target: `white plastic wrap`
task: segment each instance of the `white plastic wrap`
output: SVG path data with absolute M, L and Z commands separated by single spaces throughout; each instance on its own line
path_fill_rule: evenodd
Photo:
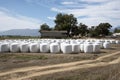
M 93 45 L 91 44 L 84 44 L 84 52 L 87 53 L 92 53 L 93 51 Z
M 104 42 L 103 46 L 105 49 L 109 49 L 110 47 L 110 43 L 108 42 Z
M 0 52 L 9 52 L 9 43 L 1 43 L 0 46 Z
M 80 51 L 80 45 L 78 44 L 71 44 L 72 46 L 72 52 L 75 53 L 79 53 Z
M 80 44 L 80 48 L 81 52 L 84 52 L 84 44 Z
M 24 53 L 25 52 L 29 52 L 29 47 L 28 43 L 21 43 L 20 46 L 20 51 Z
M 20 50 L 19 43 L 11 43 L 10 46 L 10 52 L 19 52 Z
M 60 48 L 59 44 L 55 43 L 51 43 L 53 44 L 50 44 L 50 52 L 53 53 L 59 53 L 60 52 Z
M 116 44 L 120 44 L 120 41 L 118 40 L 116 40 Z
M 29 44 L 29 49 L 31 53 L 35 53 L 39 52 L 39 44 L 37 43 L 33 43 Z
M 40 46 L 40 52 L 46 53 L 49 52 L 50 49 L 49 44 L 45 43 L 41 43 Z
M 63 53 L 72 53 L 72 45 L 68 44 L 63 44 L 62 47 L 63 47 L 62 50 Z
M 100 45 L 98 44 L 93 44 L 93 52 L 100 52 Z

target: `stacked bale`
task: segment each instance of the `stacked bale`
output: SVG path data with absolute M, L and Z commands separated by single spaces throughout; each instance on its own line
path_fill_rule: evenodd
M 32 43 L 29 45 L 29 49 L 31 53 L 35 53 L 39 52 L 39 44 L 37 43 Z
M 50 46 L 50 52 L 53 53 L 59 53 L 60 52 L 60 48 L 59 44 L 55 43 L 51 43 Z
M 19 52 L 20 50 L 19 43 L 11 43 L 10 46 L 10 52 Z
M 45 43 L 41 43 L 40 46 L 40 52 L 46 53 L 49 52 L 50 48 L 49 49 L 49 44 Z
M 110 47 L 110 43 L 109 42 L 105 42 L 104 41 L 103 46 L 105 49 L 109 49 Z
M 62 47 L 62 52 L 65 53 L 72 53 L 72 45 L 68 44 L 63 44 Z
M 84 52 L 84 43 L 80 44 L 80 51 L 83 52 Z
M 100 52 L 100 45 L 95 43 L 94 45 L 93 43 L 93 52 Z
M 9 52 L 9 43 L 1 43 L 0 46 L 0 52 Z
M 79 53 L 80 51 L 80 45 L 78 44 L 74 44 L 76 43 L 70 45 L 72 45 L 72 52 L 75 53 Z
M 39 52 L 48 52 L 50 51 L 52 53 L 59 53 L 61 49 L 61 52 L 66 53 L 76 53 L 83 52 L 87 53 L 91 52 L 89 53 L 94 52 L 100 52 L 100 48 L 110 49 L 109 48 L 111 47 L 110 44 L 120 44 L 120 41 L 119 40 L 109 39 L 21 39 L 17 40 L 1 40 L 0 43 L 0 52 L 21 52 L 19 51 L 24 52 L 32 52 L 30 53 Z
M 93 45 L 88 43 L 86 44 L 84 44 L 84 52 L 87 53 L 92 53 L 93 51 Z
M 120 44 L 120 41 L 118 40 L 116 40 L 116 44 Z
M 28 43 L 21 43 L 20 46 L 20 51 L 24 53 L 25 51 L 25 53 L 28 52 L 29 52 L 29 47 Z

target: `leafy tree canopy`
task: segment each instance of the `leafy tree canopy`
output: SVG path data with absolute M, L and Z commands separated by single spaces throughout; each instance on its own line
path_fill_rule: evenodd
M 52 29 L 45 23 L 40 26 L 41 30 L 48 30 L 48 31 Z
M 82 23 L 80 23 L 78 27 L 79 33 L 82 35 L 80 36 L 85 36 L 88 32 L 88 26 Z
M 112 28 L 111 24 L 107 23 L 101 23 L 96 27 L 96 32 L 97 30 L 98 34 L 102 36 L 109 35 L 110 31 L 111 26 Z
M 58 15 L 57 13 L 56 19 L 54 21 L 56 25 L 55 26 L 55 30 L 69 30 L 73 27 L 77 25 L 77 19 L 71 14 L 65 14 L 59 13 Z

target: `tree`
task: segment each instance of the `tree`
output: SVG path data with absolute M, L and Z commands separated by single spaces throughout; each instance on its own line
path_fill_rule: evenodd
M 107 23 L 100 23 L 96 28 L 96 30 L 99 36 L 105 36 L 109 35 L 110 31 L 111 26 L 112 28 L 111 24 Z
M 48 30 L 48 31 L 52 29 L 45 23 L 40 26 L 41 30 Z
M 93 27 L 89 28 L 89 37 L 97 37 L 98 35 L 97 31 L 96 30 L 96 26 L 91 26 Z
M 78 27 L 79 32 L 81 35 L 82 36 L 86 36 L 88 33 L 88 26 L 84 24 L 80 23 Z
M 71 33 L 69 32 L 73 30 L 70 29 L 73 29 L 75 26 L 76 28 L 77 22 L 77 18 L 75 18 L 72 14 L 68 15 L 70 14 L 65 14 L 59 13 L 58 15 L 57 13 L 56 19 L 54 21 L 56 25 L 55 26 L 55 30 L 67 30 L 67 33 Z

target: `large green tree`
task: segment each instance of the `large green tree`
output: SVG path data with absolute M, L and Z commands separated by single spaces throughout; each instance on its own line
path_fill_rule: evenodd
M 40 26 L 40 30 L 48 30 L 48 31 L 52 29 L 45 23 Z
M 80 36 L 86 36 L 88 33 L 88 26 L 82 23 L 80 23 L 78 27 L 79 33 L 80 34 L 82 35 Z
M 76 18 L 71 14 L 64 14 L 60 13 L 56 15 L 56 19 L 54 21 L 56 25 L 55 26 L 55 30 L 67 30 L 69 34 L 70 31 L 73 31 L 70 29 L 74 29 L 72 28 L 76 27 L 77 23 L 77 18 Z
M 109 35 L 110 31 L 110 28 L 113 26 L 111 24 L 107 23 L 100 23 L 96 28 L 96 30 L 99 36 L 105 36 Z
M 96 26 L 91 26 L 93 27 L 89 28 L 89 37 L 97 37 L 98 35 L 96 28 Z

